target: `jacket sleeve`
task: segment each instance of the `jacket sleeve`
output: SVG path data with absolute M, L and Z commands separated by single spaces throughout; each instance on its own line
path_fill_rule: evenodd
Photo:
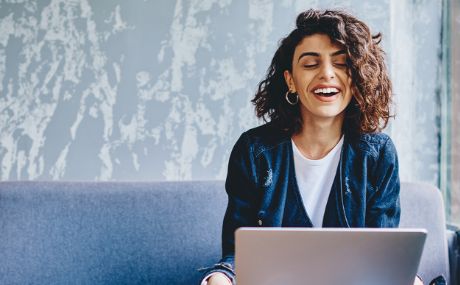
M 367 204 L 366 221 L 366 227 L 398 227 L 400 218 L 400 200 L 399 196 L 400 190 L 400 185 L 398 163 L 396 148 L 390 138 L 388 138 L 380 150 L 376 163 L 373 180 L 374 190 L 369 196 Z
M 255 169 L 256 164 L 252 147 L 247 136 L 244 132 L 234 146 L 230 156 L 225 187 L 228 197 L 228 203 L 223 222 L 222 235 L 222 259 L 215 265 L 205 270 L 204 277 L 214 272 L 221 272 L 227 275 L 231 279 L 233 284 L 235 284 L 234 257 L 235 245 L 234 232 L 240 227 L 249 227 L 256 226 L 257 216 L 257 177 Z

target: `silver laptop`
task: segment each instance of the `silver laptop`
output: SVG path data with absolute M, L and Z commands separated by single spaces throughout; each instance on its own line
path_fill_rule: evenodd
M 241 228 L 236 231 L 235 262 L 237 285 L 387 285 L 412 285 L 417 272 L 427 233 L 425 229 L 339 229 L 323 228 L 319 229 L 305 228 Z

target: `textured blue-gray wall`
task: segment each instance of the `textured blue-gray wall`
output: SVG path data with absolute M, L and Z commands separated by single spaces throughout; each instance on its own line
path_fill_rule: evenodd
M 439 85 L 438 70 L 441 34 L 441 1 L 384 1 L 214 0 L 89 1 L 85 0 L 0 0 L 0 180 L 160 180 L 213 179 L 225 177 L 228 157 L 232 146 L 241 132 L 258 124 L 250 101 L 258 83 L 263 77 L 280 38 L 290 32 L 294 25 L 296 14 L 308 8 L 344 8 L 368 23 L 374 32 L 382 32 L 395 91 L 398 117 L 387 130 L 396 142 L 400 157 L 402 179 L 438 183 L 438 142 L 439 124 L 437 91 Z

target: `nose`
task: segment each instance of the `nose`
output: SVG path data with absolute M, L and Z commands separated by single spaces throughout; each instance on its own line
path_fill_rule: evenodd
M 335 77 L 335 73 L 334 68 L 331 62 L 324 62 L 324 64 L 322 64 L 319 75 L 320 79 L 327 80 L 332 79 Z

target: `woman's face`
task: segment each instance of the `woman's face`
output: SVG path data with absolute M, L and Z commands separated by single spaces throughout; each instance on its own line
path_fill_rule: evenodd
M 348 73 L 346 63 L 347 56 L 345 50 L 340 46 L 331 42 L 329 36 L 322 34 L 314 34 L 304 38 L 295 49 L 294 55 L 292 61 L 292 72 L 285 71 L 284 74 L 287 85 L 290 91 L 298 94 L 299 98 L 301 113 L 304 120 L 324 118 L 343 118 L 344 110 L 352 99 L 351 88 L 351 79 Z

